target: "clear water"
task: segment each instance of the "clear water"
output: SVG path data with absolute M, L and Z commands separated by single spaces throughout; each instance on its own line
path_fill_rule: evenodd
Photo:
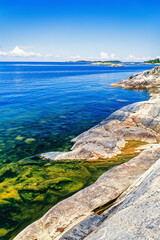
M 128 77 L 133 73 L 140 72 L 153 67 L 152 65 L 129 65 L 122 68 L 112 68 L 105 66 L 98 66 L 74 63 L 0 63 L 0 146 L 1 162 L 5 163 L 16 161 L 26 157 L 35 155 L 43 152 L 50 151 L 59 150 L 63 151 L 69 149 L 71 139 L 86 130 L 98 123 L 114 111 L 128 104 L 138 101 L 148 100 L 149 94 L 144 91 L 134 91 L 111 87 L 110 84 L 124 79 Z

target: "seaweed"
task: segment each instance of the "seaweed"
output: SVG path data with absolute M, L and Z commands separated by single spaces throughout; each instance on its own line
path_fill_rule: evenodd
M 37 157 L 23 159 L 13 163 L 5 164 L 1 165 L 0 174 L 0 238 L 3 240 L 13 239 L 17 234 L 29 224 L 38 219 L 55 204 L 73 194 L 83 188 L 95 182 L 99 176 L 114 166 L 126 162 L 138 154 L 135 150 L 135 148 L 145 143 L 134 141 L 129 141 L 126 145 L 121 154 L 108 160 L 101 159 L 98 161 L 45 161 Z

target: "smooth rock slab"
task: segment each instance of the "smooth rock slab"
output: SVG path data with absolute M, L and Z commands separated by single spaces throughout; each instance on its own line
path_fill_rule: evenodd
M 85 240 L 121 240 L 160 240 L 160 158 L 144 175 L 133 184 L 130 188 L 131 193 L 126 195 L 123 200 L 115 212 L 108 217 L 97 231 L 86 238 Z

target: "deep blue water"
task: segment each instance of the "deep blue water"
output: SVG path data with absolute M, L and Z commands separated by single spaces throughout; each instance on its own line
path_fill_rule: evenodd
M 105 66 L 99 66 L 75 63 L 0 63 L 0 145 L 1 161 L 7 162 L 16 161 L 22 158 L 35 155 L 43 152 L 57 150 L 64 150 L 70 148 L 70 139 L 98 123 L 114 111 L 128 104 L 138 101 L 148 100 L 149 96 L 147 92 L 143 91 L 123 90 L 125 89 L 111 87 L 110 84 L 124 79 L 128 77 L 133 73 L 140 72 L 153 67 L 152 65 L 129 65 L 122 68 L 112 68 Z

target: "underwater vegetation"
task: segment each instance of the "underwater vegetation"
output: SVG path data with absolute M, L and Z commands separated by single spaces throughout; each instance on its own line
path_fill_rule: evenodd
M 42 215 L 54 205 L 63 199 L 85 187 L 95 182 L 100 175 L 114 166 L 125 162 L 132 158 L 138 154 L 135 150 L 135 148 L 143 144 L 142 142 L 133 141 L 129 141 L 126 145 L 121 154 L 113 158 L 104 160 L 94 161 L 51 161 L 43 160 L 37 157 L 32 158 L 28 158 L 1 166 L 0 173 L 0 239 L 5 240 L 12 239 L 24 228 L 29 224 L 41 217 Z

